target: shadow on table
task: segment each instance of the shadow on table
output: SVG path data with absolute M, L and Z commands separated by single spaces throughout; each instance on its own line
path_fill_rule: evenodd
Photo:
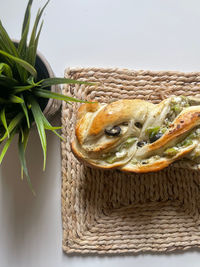
M 53 213 L 53 204 L 55 209 L 55 197 L 60 202 L 60 197 L 58 197 L 60 190 L 61 177 L 59 172 L 55 165 L 60 163 L 60 142 L 53 134 L 47 132 L 47 164 L 45 172 L 43 172 L 43 156 L 40 141 L 36 130 L 34 128 L 30 135 L 30 137 L 26 155 L 29 173 L 36 196 L 34 196 L 29 187 L 25 175 L 22 181 L 21 178 L 21 171 L 18 156 L 17 137 L 9 149 L 1 167 L 1 216 L 3 221 L 2 223 L 7 235 L 6 241 L 8 239 L 7 250 L 13 252 L 19 259 L 19 257 L 23 258 L 23 253 L 27 253 L 34 249 L 39 250 L 39 243 L 46 242 L 49 240 L 53 243 L 51 239 L 55 238 L 56 233 L 52 233 L 52 237 L 49 233 L 53 229 L 57 227 L 47 219 L 57 217 Z M 59 119 L 56 119 L 57 120 L 51 123 L 54 125 L 59 125 Z

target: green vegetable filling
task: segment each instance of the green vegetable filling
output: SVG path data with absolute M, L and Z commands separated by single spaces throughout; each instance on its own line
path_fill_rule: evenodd
M 176 148 L 169 148 L 164 151 L 164 155 L 168 156 L 169 157 L 173 157 L 178 153 L 178 149 Z
M 180 95 L 181 100 L 180 101 L 172 100 L 170 104 L 171 111 L 175 112 L 176 115 L 180 113 L 183 109 L 184 107 L 188 107 L 190 106 L 187 97 L 181 96 Z
M 123 158 L 125 157 L 127 153 L 120 155 L 122 156 L 117 155 L 119 156 L 116 155 L 117 152 L 121 153 L 123 149 L 126 149 L 130 147 L 136 142 L 137 138 L 135 137 L 129 137 L 126 141 L 119 146 L 113 153 L 108 153 L 103 156 L 103 158 L 107 163 L 111 164 L 118 160 L 119 159 Z
M 153 138 L 160 130 L 161 127 L 157 126 L 158 127 L 150 127 L 146 129 L 146 134 L 147 134 L 149 138 Z
M 187 147 L 193 144 L 192 137 L 195 138 L 193 137 L 197 137 L 196 136 L 195 132 L 194 132 L 191 134 L 184 140 L 178 144 L 177 145 L 176 147 L 169 148 L 164 151 L 164 155 L 169 156 L 167 157 L 172 157 L 176 155 L 178 152 L 180 148 Z
M 150 127 L 145 130 L 147 131 L 145 131 L 149 138 L 150 139 L 154 138 L 157 134 L 161 134 L 161 135 L 165 133 L 167 131 L 167 127 L 163 127 L 157 126 L 155 127 Z
M 179 144 L 177 145 L 180 147 L 185 147 L 189 146 L 193 144 L 193 141 L 190 139 L 188 138 L 186 139 Z
M 128 148 L 136 142 L 137 138 L 135 137 L 129 137 L 122 145 L 120 148 L 120 149 L 123 148 Z
M 105 159 L 106 162 L 110 164 L 114 163 L 118 158 L 114 155 L 112 156 L 111 156 Z

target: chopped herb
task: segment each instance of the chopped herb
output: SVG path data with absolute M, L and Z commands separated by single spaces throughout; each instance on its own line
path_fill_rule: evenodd
M 112 155 L 114 156 L 111 156 L 105 159 L 106 162 L 110 164 L 114 163 L 117 159 L 116 155 Z
M 192 145 L 193 143 L 191 139 L 187 139 L 183 141 L 180 143 L 180 146 L 186 147 Z
M 169 148 L 164 151 L 164 155 L 168 156 L 169 157 L 174 157 L 178 152 L 179 151 L 175 148 Z
M 182 111 L 184 107 L 189 107 L 190 105 L 189 106 L 189 101 L 187 97 L 183 96 L 179 96 L 181 97 L 176 97 L 171 101 L 170 106 L 172 111 L 175 112 L 176 116 L 177 115 Z
M 171 106 L 171 110 L 175 112 L 177 114 L 181 112 L 183 108 L 178 104 L 173 105 Z
M 136 142 L 137 138 L 135 137 L 129 137 L 124 144 L 126 148 L 127 147 L 128 147 Z
M 131 163 L 135 165 L 138 164 L 138 160 L 134 158 L 134 159 L 131 160 Z
M 160 132 L 164 134 L 167 130 L 167 127 L 164 127 L 160 129 Z
M 152 137 L 159 132 L 160 128 L 160 126 L 155 126 L 157 127 L 150 127 L 146 129 L 146 134 L 150 135 L 149 136 L 150 139 Z

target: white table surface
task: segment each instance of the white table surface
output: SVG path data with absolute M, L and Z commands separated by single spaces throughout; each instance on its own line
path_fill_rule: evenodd
M 166 1 L 154 0 L 62 0 L 51 0 L 45 12 L 44 18 L 45 22 L 39 44 L 39 49 L 47 58 L 57 76 L 62 76 L 66 67 L 122 67 L 134 69 L 200 71 L 200 2 L 196 0 L 170 0 Z M 29 144 L 27 158 L 32 180 L 37 196 L 33 197 L 25 181 L 20 181 L 20 171 L 16 143 L 11 147 L 0 169 L 0 267 L 59 267 L 68 266 L 72 267 L 93 266 L 100 267 L 117 266 L 152 266 L 156 267 L 191 266 L 200 266 L 200 251 L 192 250 L 181 253 L 160 254 L 146 254 L 134 256 L 116 256 L 112 257 L 84 256 L 67 256 L 62 250 L 61 198 L 60 200 L 61 182 L 60 168 L 61 164 L 59 139 L 48 133 L 48 154 L 46 171 L 42 173 L 42 155 L 38 135 L 33 130 Z M 12 37 L 18 39 L 20 35 L 22 20 L 27 0 L 0 0 L 0 18 Z M 33 14 L 45 1 L 35 0 L 33 7 Z M 58 113 L 55 122 L 60 123 L 60 117 Z

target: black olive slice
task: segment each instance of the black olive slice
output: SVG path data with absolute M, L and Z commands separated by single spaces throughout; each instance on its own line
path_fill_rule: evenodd
M 142 128 L 142 124 L 139 122 L 135 122 L 135 126 L 138 128 Z
M 146 161 L 142 161 L 143 166 L 144 165 L 148 163 Z
M 145 141 L 139 141 L 137 144 L 138 147 L 140 147 L 144 146 L 147 142 Z
M 116 136 L 120 135 L 121 131 L 121 128 L 119 126 L 115 126 L 109 129 L 105 129 L 105 134 L 109 136 Z
M 152 143 L 156 141 L 160 138 L 162 138 L 160 137 L 164 134 L 160 132 L 158 132 L 158 133 L 150 138 L 150 143 Z

